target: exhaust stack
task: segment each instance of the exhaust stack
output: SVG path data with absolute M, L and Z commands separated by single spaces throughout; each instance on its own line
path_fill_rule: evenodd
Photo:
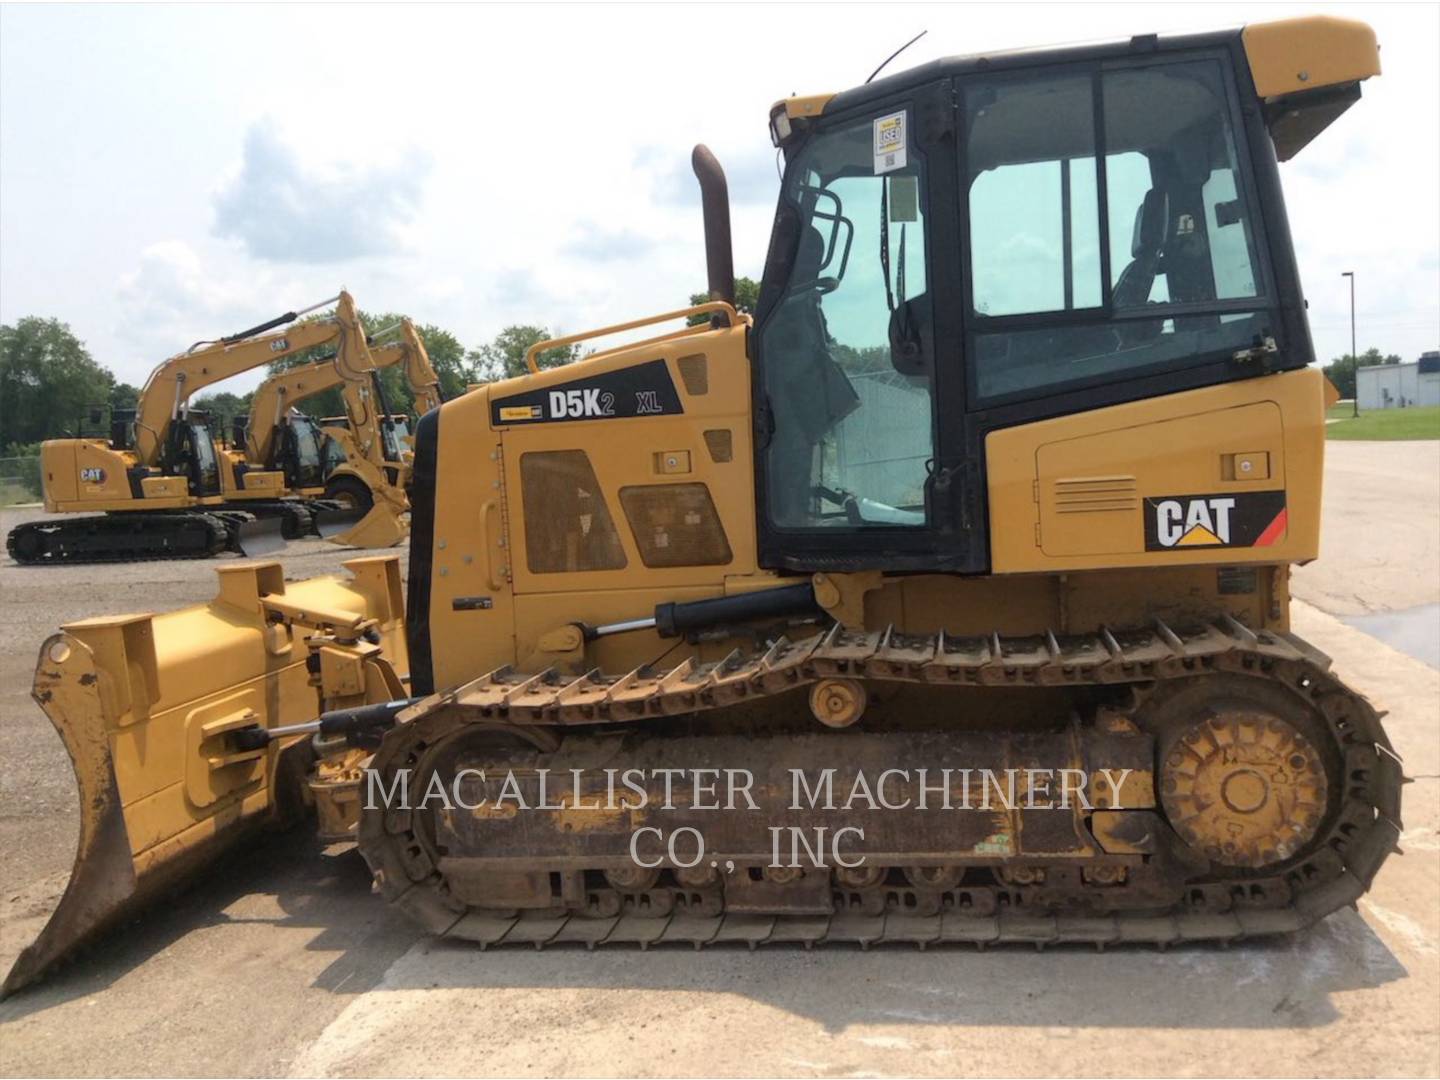
M 735 290 L 731 232 L 727 184 L 722 167 L 712 152 L 704 144 L 698 144 L 692 152 L 692 165 L 701 190 L 706 252 L 709 296 L 711 300 L 722 300 L 733 305 L 735 301 Z

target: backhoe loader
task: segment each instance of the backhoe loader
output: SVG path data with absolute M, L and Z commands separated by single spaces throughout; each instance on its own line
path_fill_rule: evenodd
M 42 645 L 34 692 L 74 756 L 84 816 L 74 878 L 53 919 L 4 984 L 12 992 L 221 844 L 290 807 L 302 768 L 325 834 L 353 836 L 382 897 L 436 934 L 492 944 L 1171 944 L 1292 932 L 1358 899 L 1398 841 L 1402 772 L 1374 708 L 1289 628 L 1289 566 L 1318 556 L 1326 383 L 1316 368 L 1277 168 L 1341 116 L 1380 69 L 1374 32 L 1356 21 L 1305 17 L 1226 31 L 946 59 L 832 95 L 787 98 L 769 116 L 784 173 L 757 309 L 736 313 L 725 178 L 710 152 L 697 147 L 711 301 L 535 346 L 525 375 L 483 386 L 426 414 L 416 431 L 408 596 L 394 556 L 353 559 L 348 576 L 286 581 L 278 562 L 227 565 L 209 605 L 70 624 Z M 648 327 L 654 335 L 540 371 L 539 351 Z
M 234 448 L 226 452 L 228 466 L 240 484 L 253 471 L 282 474 L 286 495 L 322 499 L 368 514 L 376 501 L 369 483 L 349 458 L 343 444 L 354 439 L 348 417 L 326 418 L 319 422 L 297 410 L 302 403 L 353 378 L 335 356 L 273 374 L 253 393 L 248 417 L 239 419 L 233 427 Z M 391 489 L 403 489 L 408 480 L 411 457 L 408 417 L 390 411 L 377 373 L 398 363 L 421 415 L 442 403 L 439 381 L 417 330 L 408 318 L 396 325 L 403 338 L 395 343 L 371 346 L 370 400 L 379 407 L 371 410 L 377 424 L 381 474 Z M 350 537 L 344 533 L 332 538 L 344 544 Z
M 87 514 L 70 520 L 40 520 L 19 525 L 7 536 L 7 549 L 16 562 L 41 564 L 205 557 L 241 548 L 242 531 L 258 518 L 280 517 L 284 534 L 293 538 L 311 531 L 314 512 L 325 507 L 284 496 L 282 473 L 256 470 L 237 478 L 223 463 L 207 419 L 190 413 L 189 400 L 204 388 L 310 346 L 337 343 L 336 364 L 349 374 L 345 392 L 347 414 L 353 419 L 347 452 L 355 467 L 379 493 L 375 509 L 341 535 L 356 546 L 389 546 L 405 536 L 405 494 L 388 483 L 377 461 L 381 460 L 379 425 L 371 402 L 370 373 L 374 366 L 352 298 L 342 290 L 332 317 L 301 322 L 277 333 L 267 333 L 333 301 L 329 300 L 215 341 L 200 342 L 156 367 L 142 389 L 132 421 L 112 423 L 111 437 L 50 440 L 41 445 L 41 469 L 45 510 L 52 514 Z

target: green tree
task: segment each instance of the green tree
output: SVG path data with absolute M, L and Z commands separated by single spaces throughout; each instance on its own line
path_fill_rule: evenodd
M 759 283 L 751 278 L 742 276 L 735 280 L 736 308 L 743 313 L 753 314 L 757 307 L 759 292 Z M 689 302 L 691 306 L 702 304 L 710 300 L 708 291 L 689 295 Z M 696 325 L 707 320 L 707 315 L 693 315 L 686 320 L 689 325 Z
M 197 396 L 190 404 L 196 409 L 206 411 L 210 416 L 212 432 L 218 437 L 228 439 L 233 429 L 233 419 L 238 416 L 248 416 L 253 391 L 240 395 L 227 391 L 216 391 Z
M 115 380 L 109 371 L 93 360 L 83 344 L 62 321 L 31 316 L 22 318 L 13 325 L 0 325 L 0 452 L 11 445 L 35 443 L 71 431 L 93 406 L 107 403 Z
M 471 380 L 466 351 L 455 335 L 432 324 L 417 324 L 416 328 L 424 343 L 432 364 L 439 378 L 442 396 L 447 400 L 462 394 Z
M 116 383 L 111 386 L 108 402 L 112 409 L 134 409 L 137 405 L 140 392 L 139 388 L 127 383 Z
M 470 382 L 492 382 L 525 374 L 528 370 L 525 361 L 525 354 L 531 346 L 557 336 L 544 328 L 531 325 L 514 325 L 506 327 L 490 342 L 468 353 Z M 544 370 L 572 362 L 581 355 L 578 344 L 542 351 L 537 358 L 537 365 Z
M 1356 393 L 1355 366 L 1362 367 L 1396 364 L 1401 363 L 1401 358 L 1394 354 L 1383 355 L 1378 348 L 1373 347 L 1358 356 L 1358 366 L 1352 359 L 1351 354 L 1346 354 L 1333 360 L 1323 368 L 1324 373 L 1335 386 L 1343 399 L 1352 399 Z

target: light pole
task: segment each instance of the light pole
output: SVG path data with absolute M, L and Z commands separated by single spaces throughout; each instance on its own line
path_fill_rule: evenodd
M 1352 418 L 1358 418 L 1358 358 L 1356 342 L 1355 305 L 1355 276 L 1353 271 L 1344 271 L 1341 276 L 1349 278 L 1350 284 L 1350 316 L 1352 336 L 1352 373 L 1354 388 L 1352 403 Z

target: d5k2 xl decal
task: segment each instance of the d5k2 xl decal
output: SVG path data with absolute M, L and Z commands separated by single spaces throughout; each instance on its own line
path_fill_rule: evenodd
M 683 408 L 665 362 L 656 360 L 638 365 L 501 398 L 492 402 L 492 424 L 501 425 L 683 414 Z
M 1284 535 L 1287 522 L 1285 491 L 1266 491 L 1148 497 L 1144 500 L 1145 549 L 1149 551 L 1194 547 L 1260 547 L 1272 545 Z

